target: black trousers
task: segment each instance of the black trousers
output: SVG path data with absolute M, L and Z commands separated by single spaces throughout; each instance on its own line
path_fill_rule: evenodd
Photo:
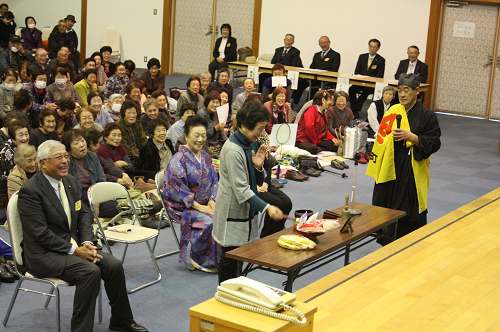
M 338 148 L 331 140 L 324 140 L 322 141 L 316 145 L 312 143 L 308 142 L 296 142 L 296 147 L 307 151 L 311 153 L 312 154 L 317 154 L 321 151 L 319 149 L 334 152 L 336 152 Z
M 374 93 L 374 88 L 365 87 L 361 86 L 353 85 L 349 88 L 349 96 L 351 105 L 351 109 L 355 118 L 358 118 L 360 112 L 362 108 L 364 102 L 365 102 L 369 95 Z M 359 97 L 357 97 L 357 93 L 361 93 Z
M 259 73 L 259 78 L 258 91 L 261 95 L 262 94 L 264 83 L 264 82 L 267 78 L 272 77 L 272 74 L 266 73 L 261 73 L 260 75 Z
M 216 79 L 215 74 L 216 70 L 219 70 L 223 68 L 228 68 L 228 63 L 224 61 L 225 62 L 219 63 L 215 58 L 209 65 L 208 69 L 212 76 L 212 81 L 214 81 Z
M 258 197 L 267 203 L 276 206 L 281 209 L 283 213 L 288 215 L 292 209 L 292 204 L 291 200 L 287 195 L 277 188 L 272 185 L 270 185 L 267 192 L 263 193 L 258 193 Z M 280 220 L 279 221 L 273 220 L 266 212 L 264 219 L 264 224 L 260 236 L 262 238 L 280 231 L 284 229 L 286 219 Z
M 307 79 L 301 78 L 299 78 L 298 82 L 297 89 L 292 92 L 292 94 L 291 98 L 293 98 L 294 104 L 298 104 L 301 98 L 304 91 L 308 86 L 309 88 L 309 83 Z M 309 99 L 305 98 L 307 99 L 306 101 Z
M 73 310 L 73 314 L 71 322 L 71 331 L 86 332 L 93 331 L 96 300 L 98 295 L 101 279 L 104 280 L 104 285 L 109 301 L 111 308 L 111 316 L 116 319 L 133 319 L 133 315 L 131 310 L 126 288 L 125 277 L 123 267 L 120 261 L 111 255 L 105 252 L 97 251 L 103 258 L 101 261 L 95 264 L 73 255 L 68 255 L 65 268 L 62 274 L 57 277 L 68 282 L 76 287 L 74 298 Z
M 219 284 L 227 280 L 238 277 L 238 260 L 232 259 L 226 257 L 226 252 L 239 248 L 235 246 L 231 246 L 227 247 L 222 246 L 222 253 L 218 268 L 218 274 Z

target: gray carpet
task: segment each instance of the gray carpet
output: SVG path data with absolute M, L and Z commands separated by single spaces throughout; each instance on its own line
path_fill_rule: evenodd
M 431 157 L 430 172 L 431 180 L 428 198 L 429 222 L 443 216 L 500 186 L 500 159 L 498 153 L 498 139 L 500 132 L 500 123 L 438 114 L 442 132 L 442 148 Z M 177 263 L 177 255 L 158 260 L 162 275 L 162 282 L 130 295 L 130 300 L 136 321 L 148 327 L 150 331 L 189 331 L 189 308 L 212 297 L 216 290 L 218 276 L 196 271 L 188 271 L 183 264 Z M 346 162 L 352 167 L 344 172 L 349 176 L 347 180 L 335 175 L 325 173 L 318 178 L 312 178 L 305 183 L 289 182 L 282 190 L 293 199 L 295 209 L 311 209 L 322 212 L 342 205 L 346 193 L 350 194 L 353 183 L 354 168 L 352 160 Z M 41 309 L 45 300 L 38 296 L 21 292 L 6 329 L 2 327 L 2 331 L 24 332 L 31 331 L 42 332 L 55 330 L 55 305 L 53 301 L 47 310 Z M 146 248 L 144 244 L 130 247 L 125 264 L 129 288 L 154 278 L 151 260 L 146 258 Z M 367 165 L 359 165 L 356 200 L 365 203 L 371 203 L 374 180 L 365 175 Z M 294 282 L 295 291 L 343 267 L 343 260 L 338 260 L 323 267 Z M 72 308 L 73 288 L 62 288 L 61 304 L 62 308 L 61 319 L 63 331 L 69 331 Z M 248 276 L 276 287 L 281 287 L 285 277 L 261 271 L 255 271 Z M 0 319 L 3 319 L 15 285 L 2 283 L 0 287 Z M 160 235 L 157 253 L 169 251 L 174 248 L 172 236 L 169 229 L 163 229 Z M 104 325 L 95 324 L 95 331 L 106 331 L 111 313 L 104 293 Z M 182 76 L 168 76 L 166 90 L 174 86 L 184 88 L 187 78 Z M 378 244 L 371 244 L 351 254 L 351 262 L 379 248 Z M 1 227 L 0 237 L 8 241 L 8 235 Z M 113 248 L 115 254 L 120 254 L 122 247 L 116 244 Z M 242 89 L 235 89 L 235 97 Z M 179 233 L 179 224 L 174 225 Z M 365 115 L 368 102 L 364 108 Z

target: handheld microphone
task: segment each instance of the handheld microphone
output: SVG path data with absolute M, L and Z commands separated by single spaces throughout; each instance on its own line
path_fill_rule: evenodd
M 400 129 L 401 125 L 402 116 L 399 114 L 398 113 L 396 117 L 397 123 L 397 128 Z

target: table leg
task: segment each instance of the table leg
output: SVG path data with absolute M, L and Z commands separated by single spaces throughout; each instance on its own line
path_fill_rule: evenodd
M 394 233 L 393 236 L 393 240 L 394 242 L 397 238 L 397 232 L 398 220 L 396 220 L 395 223 Z
M 287 281 L 285 282 L 285 286 L 284 290 L 291 293 L 292 291 L 293 283 L 295 279 L 296 271 L 297 270 L 287 271 Z
M 242 272 L 242 268 L 243 262 L 240 263 L 242 264 L 238 266 L 237 276 L 247 276 L 249 272 L 253 266 L 255 264 L 249 263 L 248 263 L 243 271 Z
M 311 94 L 312 80 L 310 79 L 308 79 L 309 84 L 308 99 L 306 100 L 311 100 Z
M 349 261 L 350 249 L 350 244 L 347 244 L 346 247 L 346 251 L 345 255 L 344 266 L 349 265 Z

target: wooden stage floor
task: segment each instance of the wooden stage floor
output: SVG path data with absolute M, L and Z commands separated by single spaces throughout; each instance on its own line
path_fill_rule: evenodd
M 490 331 L 500 331 L 500 192 L 499 188 L 435 221 L 399 240 L 390 244 L 296 292 L 299 301 L 318 306 L 318 311 L 315 316 L 314 332 L 339 331 L 448 331 L 452 332 L 467 331 L 473 332 Z

